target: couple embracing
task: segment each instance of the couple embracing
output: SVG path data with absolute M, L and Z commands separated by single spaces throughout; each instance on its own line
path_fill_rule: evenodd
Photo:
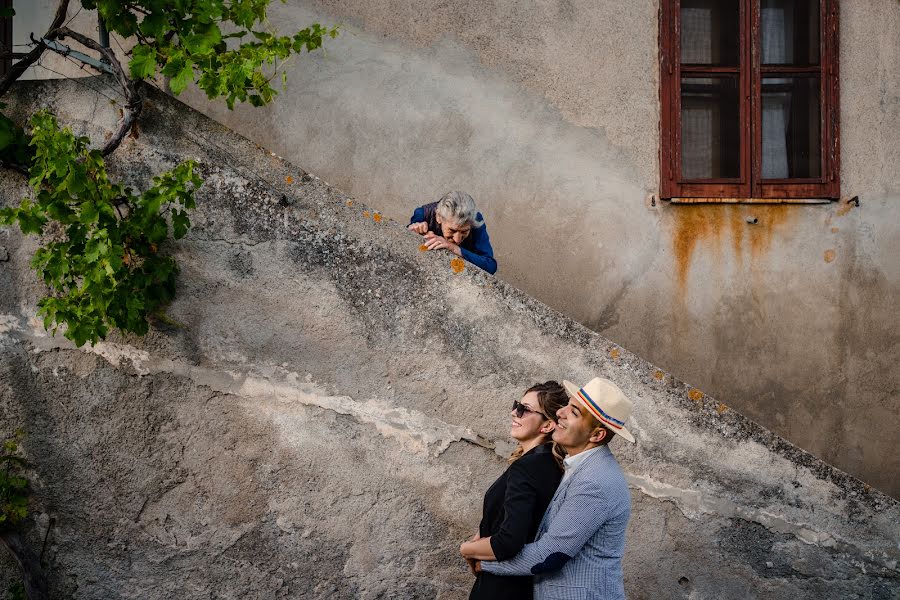
M 553 380 L 530 387 L 519 401 L 513 402 L 511 435 L 519 443 L 509 460 L 511 465 L 486 492 L 479 533 L 459 547 L 463 556 L 477 575 L 469 600 L 506 600 L 625 600 L 622 567 L 626 529 L 630 514 L 630 494 L 621 469 L 607 445 L 615 434 L 634 442 L 624 423 L 631 413 L 631 403 L 617 386 L 607 379 L 595 378 L 580 388 L 565 380 L 562 386 Z

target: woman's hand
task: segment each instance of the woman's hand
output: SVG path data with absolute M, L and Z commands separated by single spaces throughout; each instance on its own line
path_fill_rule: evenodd
M 428 231 L 428 224 L 425 222 L 416 222 L 418 223 L 413 223 L 408 226 L 408 229 L 420 235 L 425 235 Z
M 441 236 L 429 231 L 424 235 L 425 241 L 424 243 L 428 250 L 443 249 L 447 249 L 457 256 L 461 256 L 461 250 L 459 246 Z
M 467 544 L 475 541 L 481 538 L 478 532 L 476 532 L 465 542 L 460 546 L 460 552 L 464 557 L 471 573 L 476 576 L 480 569 L 480 565 L 478 565 L 478 570 L 476 570 L 476 563 L 478 562 L 476 559 L 465 557 L 465 553 L 463 551 L 463 547 Z

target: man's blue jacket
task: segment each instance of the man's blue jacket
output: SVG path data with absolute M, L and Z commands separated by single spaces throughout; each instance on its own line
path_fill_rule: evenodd
M 480 566 L 484 571 L 500 575 L 534 575 L 534 600 L 625 600 L 622 565 L 627 524 L 630 516 L 631 496 L 620 467 L 607 446 L 601 446 L 585 459 L 566 480 L 561 483 L 543 518 L 534 542 L 526 545 L 515 557 L 504 561 L 483 561 Z

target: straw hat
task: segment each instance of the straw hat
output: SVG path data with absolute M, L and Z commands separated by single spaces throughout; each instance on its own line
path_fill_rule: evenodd
M 563 380 L 563 385 L 570 396 L 580 402 L 595 418 L 612 431 L 630 442 L 634 443 L 635 439 L 629 431 L 624 427 L 624 423 L 631 414 L 632 403 L 612 381 L 602 378 L 596 377 L 580 388 L 568 381 Z

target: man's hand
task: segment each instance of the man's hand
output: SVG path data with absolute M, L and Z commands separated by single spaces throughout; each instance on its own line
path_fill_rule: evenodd
M 428 231 L 428 224 L 425 222 L 419 222 L 417 223 L 413 223 L 408 226 L 408 229 L 420 235 L 425 235 Z
M 477 575 L 478 571 L 476 571 L 476 563 L 481 562 L 474 559 L 466 559 L 466 561 L 470 571 L 473 575 Z
M 424 236 L 425 240 L 424 243 L 428 250 L 447 249 L 457 256 L 461 256 L 461 250 L 459 246 L 441 236 L 429 231 Z

